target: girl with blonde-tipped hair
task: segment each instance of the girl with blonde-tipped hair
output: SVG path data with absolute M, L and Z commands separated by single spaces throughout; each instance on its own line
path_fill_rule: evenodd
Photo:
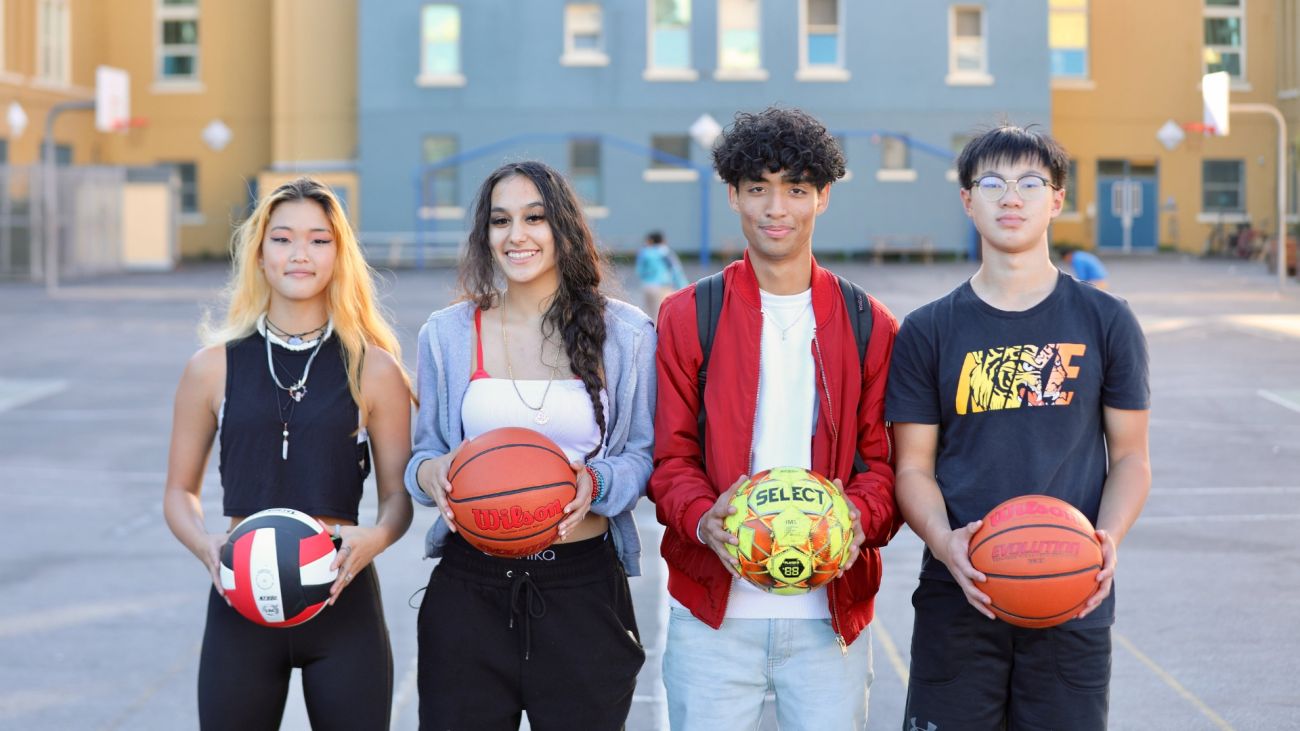
M 187 363 L 176 396 L 163 511 L 172 533 L 207 567 L 211 585 L 199 672 L 199 715 L 202 729 L 278 729 L 293 667 L 301 668 L 308 714 L 314 728 L 387 729 L 392 698 L 392 656 L 373 559 L 405 533 L 413 514 L 401 475 L 409 456 L 411 383 L 402 366 L 398 341 L 375 301 L 373 277 L 338 200 L 324 184 L 301 177 L 274 189 L 239 228 L 233 241 L 233 271 L 227 290 L 228 306 L 224 322 L 201 327 L 204 345 Z M 251 513 L 272 507 L 292 508 L 314 516 L 331 531 L 339 545 L 328 608 L 308 623 L 286 628 L 266 628 L 240 616 L 224 597 L 219 577 L 220 550 L 234 526 Z M 225 529 L 211 532 L 206 527 L 200 497 L 204 468 L 215 439 L 219 447 Z M 358 526 L 358 508 L 373 456 L 379 510 L 374 526 Z

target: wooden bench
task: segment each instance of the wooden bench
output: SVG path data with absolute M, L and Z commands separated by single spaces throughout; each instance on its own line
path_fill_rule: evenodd
M 927 264 L 933 262 L 935 247 L 931 238 L 923 235 L 876 235 L 871 238 L 871 250 L 875 263 L 881 263 L 887 255 L 910 258 L 915 255 L 920 255 Z

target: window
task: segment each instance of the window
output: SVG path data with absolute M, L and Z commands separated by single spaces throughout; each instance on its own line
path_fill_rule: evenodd
M 576 139 L 570 141 L 570 178 L 577 193 L 587 206 L 600 206 L 603 202 L 601 178 L 601 152 L 599 139 Z
M 8 165 L 8 148 L 9 144 L 8 140 L 0 139 L 0 165 Z
M 983 9 L 975 6 L 953 6 L 950 11 L 949 28 L 949 72 L 946 82 L 952 85 L 990 85 L 994 79 L 988 74 L 986 36 Z
M 1088 9 L 1087 0 L 1050 0 L 1049 11 L 1049 37 L 1051 74 L 1054 79 L 1085 79 L 1089 78 L 1088 55 Z
M 691 54 L 691 0 L 647 0 L 649 16 L 649 31 L 647 69 L 644 78 L 651 80 L 695 80 L 699 76 L 692 67 Z
M 583 66 L 607 65 L 609 60 L 604 47 L 602 7 L 596 3 L 585 3 L 571 2 L 565 5 L 565 45 L 564 54 L 561 59 L 561 64 Z
M 880 143 L 881 161 L 876 177 L 880 182 L 910 182 L 916 180 L 916 171 L 911 168 L 910 159 L 910 142 L 906 137 L 893 135 L 882 136 Z
M 422 200 L 421 217 L 426 218 L 459 218 L 463 216 L 463 211 L 460 207 L 458 169 L 457 164 L 433 169 L 425 169 L 422 173 Z M 423 139 L 422 161 L 426 166 L 436 164 L 459 153 L 458 137 L 451 135 L 429 135 Z
M 37 78 L 43 81 L 61 85 L 70 85 L 69 9 L 66 0 L 40 0 L 38 6 L 37 68 L 36 73 Z
M 1245 165 L 1243 160 L 1203 160 L 1202 195 L 1202 212 L 1231 213 L 1241 213 L 1245 211 Z
M 759 0 L 720 0 L 718 8 L 719 35 L 718 40 L 718 68 L 715 78 L 726 80 L 766 80 L 767 74 L 762 68 Z
M 849 74 L 845 68 L 843 28 L 843 4 L 837 0 L 801 0 L 800 4 L 799 63 L 796 79 L 802 81 L 844 81 L 849 79 Z
M 1065 183 L 1065 196 L 1062 209 L 1062 214 L 1078 214 L 1077 201 L 1077 193 L 1078 183 L 1077 172 L 1078 168 L 1076 159 L 1070 159 L 1068 165 Z
M 460 43 L 461 27 L 460 8 L 456 5 L 441 3 L 424 5 L 421 12 L 421 37 L 420 72 L 416 83 L 426 86 L 459 86 L 465 83 L 461 70 Z
M 180 187 L 179 194 L 181 215 L 194 215 L 200 212 L 197 184 L 197 164 L 193 162 L 174 162 L 162 164 L 169 164 L 175 169 Z
M 1244 80 L 1245 30 L 1244 0 L 1205 0 L 1204 15 L 1204 73 L 1227 71 L 1234 81 Z
M 651 157 L 648 169 L 643 172 L 643 179 L 649 182 L 685 182 L 698 180 L 698 173 L 694 168 L 684 167 L 677 163 Z M 651 135 L 651 147 L 655 150 L 688 161 L 691 157 L 691 141 L 689 135 L 675 134 Z
M 198 0 L 157 0 L 156 9 L 158 42 L 157 51 L 157 80 L 162 81 L 197 81 L 199 77 L 199 15 Z
M 952 167 L 944 173 L 946 178 L 949 182 L 959 183 L 960 179 L 957 167 L 957 161 L 961 153 L 965 147 L 973 138 L 972 134 L 963 133 L 955 134 L 951 137 Z

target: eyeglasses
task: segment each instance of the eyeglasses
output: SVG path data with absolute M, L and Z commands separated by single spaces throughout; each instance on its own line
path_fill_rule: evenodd
M 1002 199 L 1010 188 L 1014 188 L 1018 196 L 1025 201 L 1032 201 L 1041 199 L 1048 189 L 1058 189 L 1058 186 L 1052 185 L 1046 178 L 1036 174 L 1028 174 L 1013 180 L 1007 180 L 998 175 L 990 174 L 980 178 L 973 183 L 971 188 L 977 191 L 986 201 L 997 202 Z

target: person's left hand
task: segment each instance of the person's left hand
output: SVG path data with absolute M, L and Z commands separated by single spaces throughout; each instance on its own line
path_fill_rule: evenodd
M 330 598 L 327 603 L 333 606 L 339 595 L 374 558 L 386 548 L 378 528 L 343 525 L 339 524 L 339 534 L 341 543 L 330 569 L 338 571 L 338 575 L 330 590 Z
M 850 569 L 861 553 L 861 547 L 865 541 L 866 536 L 861 523 L 861 516 L 853 503 L 846 496 L 845 501 L 849 508 L 852 522 L 853 536 L 848 559 L 841 566 L 835 577 L 839 578 Z M 843 485 L 841 480 L 837 478 L 832 481 L 843 495 Z
M 1096 530 L 1096 536 L 1101 545 L 1103 562 L 1102 567 L 1096 578 L 1099 586 L 1092 596 L 1085 602 L 1084 607 L 1075 618 L 1082 619 L 1096 609 L 1110 594 L 1113 583 L 1113 578 L 1117 564 L 1117 547 L 1108 532 L 1101 530 Z
M 584 463 L 575 461 L 570 464 L 575 473 L 575 481 L 577 488 L 577 494 L 574 500 L 564 507 L 564 511 L 567 515 L 559 525 L 559 541 L 564 541 L 589 512 L 592 500 L 593 485 Z

